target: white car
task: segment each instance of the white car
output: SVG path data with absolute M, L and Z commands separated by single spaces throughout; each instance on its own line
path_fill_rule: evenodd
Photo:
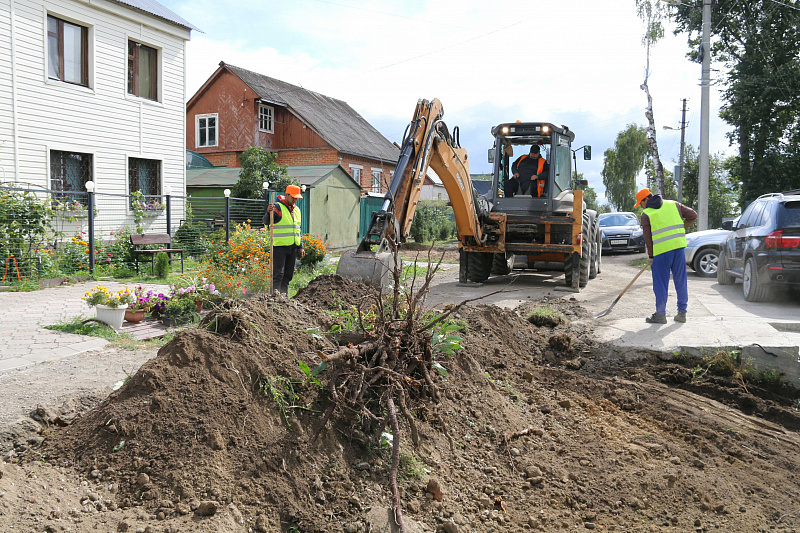
M 726 238 L 730 232 L 730 227 L 738 221 L 738 217 L 732 221 L 727 221 L 723 223 L 723 229 L 716 229 L 693 232 L 686 235 L 687 245 L 685 249 L 686 264 L 692 268 L 700 277 L 716 277 L 720 249 Z

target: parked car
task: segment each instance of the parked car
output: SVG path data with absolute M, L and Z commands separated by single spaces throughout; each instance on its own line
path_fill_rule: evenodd
M 800 190 L 784 193 L 774 193 L 760 196 L 745 211 L 721 247 L 717 273 L 717 281 L 724 286 L 732 283 L 741 278 L 745 300 L 753 302 L 768 300 L 776 287 L 789 287 L 800 288 Z
M 686 236 L 687 245 L 685 249 L 685 254 L 686 264 L 692 268 L 700 277 L 716 277 L 718 265 L 719 251 L 731 229 L 738 221 L 738 217 L 731 221 L 727 221 L 723 223 L 723 227 L 719 229 L 714 229 L 688 233 Z
M 637 216 L 631 212 L 618 212 L 616 213 L 603 213 L 598 216 L 598 220 L 602 233 L 602 246 L 603 252 L 631 251 L 644 252 L 646 249 L 643 231 Z

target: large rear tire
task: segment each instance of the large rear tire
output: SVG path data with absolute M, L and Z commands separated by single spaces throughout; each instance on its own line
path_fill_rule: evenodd
M 599 225 L 596 218 L 595 220 L 591 232 L 593 239 L 591 243 L 592 253 L 592 258 L 590 266 L 589 279 L 595 279 L 597 275 L 601 272 L 602 243 L 599 237 Z
M 466 252 L 467 260 L 467 280 L 471 282 L 481 283 L 487 280 L 491 274 L 493 263 L 493 258 L 494 254 L 490 253 L 476 252 Z
M 584 213 L 583 217 L 582 232 L 582 236 L 581 240 L 582 244 L 582 248 L 580 262 L 580 272 L 579 287 L 582 288 L 586 286 L 589 278 L 590 264 L 592 260 L 591 253 L 592 248 L 590 239 L 589 218 L 588 214 Z
M 511 273 L 513 269 L 515 258 L 514 254 L 506 252 L 507 253 L 499 253 L 493 254 L 493 263 L 491 271 L 491 275 L 507 275 Z

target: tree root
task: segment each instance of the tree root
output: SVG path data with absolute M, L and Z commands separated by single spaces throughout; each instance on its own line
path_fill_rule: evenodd
M 391 392 L 387 399 L 387 406 L 388 416 L 393 436 L 392 462 L 390 472 L 390 487 L 392 495 L 395 520 L 396 525 L 399 527 L 400 533 L 405 533 L 405 529 L 403 519 L 399 492 L 397 484 L 397 475 L 399 467 L 400 432 L 394 403 Z

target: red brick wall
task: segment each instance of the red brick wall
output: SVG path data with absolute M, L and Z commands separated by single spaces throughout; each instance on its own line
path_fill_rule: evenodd
M 305 150 L 284 150 L 278 151 L 277 164 L 282 165 L 292 166 L 295 165 L 321 165 L 338 164 L 339 161 L 336 150 L 303 149 Z
M 213 165 L 217 166 L 236 167 L 240 166 L 239 157 L 242 152 L 220 152 L 216 153 L 203 153 L 203 156 L 207 158 Z
M 362 166 L 360 184 L 364 192 L 372 191 L 372 168 L 379 168 L 382 170 L 381 177 L 381 192 L 384 193 L 387 191 L 392 178 L 391 172 L 395 170 L 396 163 L 376 160 L 345 154 L 340 154 L 339 164 L 349 173 L 352 175 L 350 165 Z

